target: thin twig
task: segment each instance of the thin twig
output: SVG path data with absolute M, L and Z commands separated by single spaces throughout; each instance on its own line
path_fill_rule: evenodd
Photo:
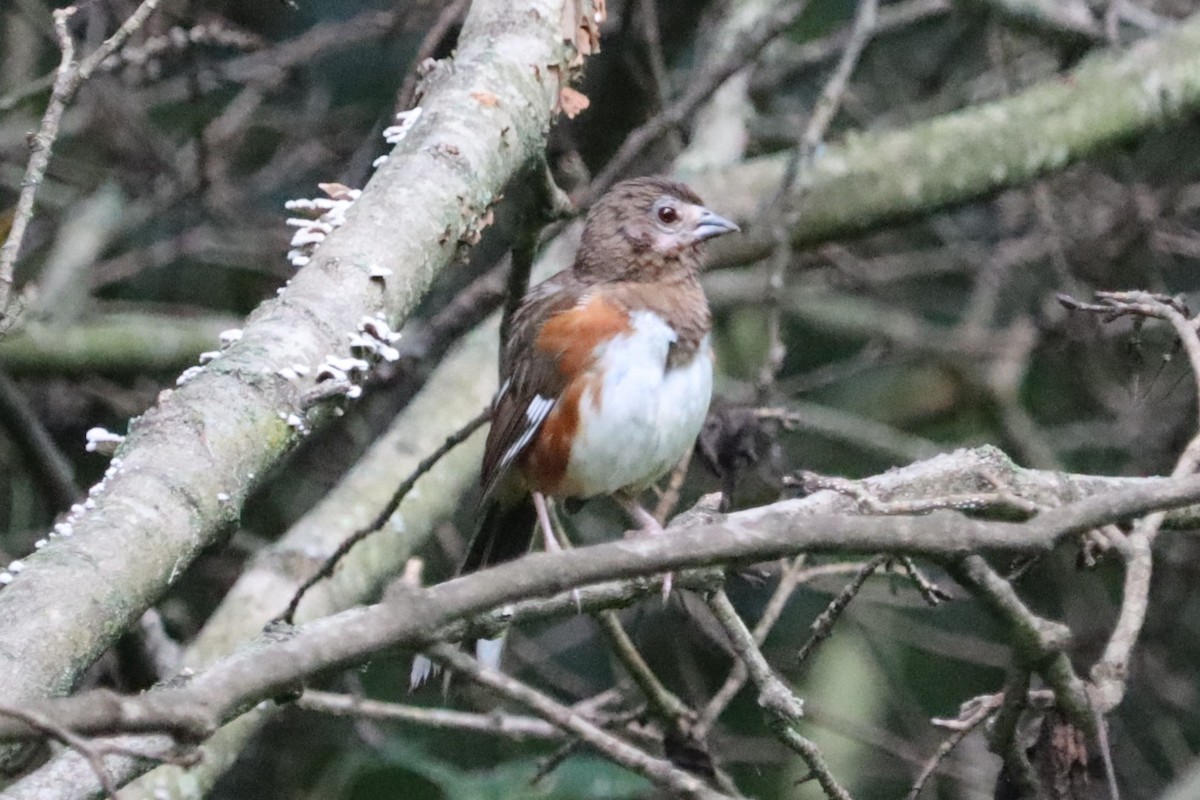
M 693 710 L 663 684 L 643 658 L 614 610 L 601 610 L 593 614 L 611 649 L 659 718 L 682 731 L 694 714 Z M 573 546 L 565 531 L 557 506 L 552 506 L 551 520 L 554 535 L 562 549 L 569 549 Z M 577 604 L 582 611 L 582 596 L 577 588 L 573 593 Z
M 675 129 L 685 121 L 731 77 L 744 68 L 772 41 L 796 21 L 808 5 L 808 0 L 781 0 L 775 8 L 763 18 L 759 25 L 741 35 L 720 61 L 711 65 L 691 80 L 684 95 L 630 133 L 602 171 L 575 199 L 579 208 L 587 208 L 623 176 L 639 157 L 669 131 Z
M 419 479 L 450 451 L 468 438 L 491 418 L 490 408 L 483 411 L 446 439 L 444 443 L 426 458 L 420 462 L 414 470 L 400 485 L 389 501 L 370 523 L 356 531 L 344 540 L 315 573 L 302 583 L 293 596 L 285 611 L 271 622 L 292 624 L 299 604 L 308 590 L 322 580 L 331 576 L 340 560 L 358 543 L 383 526 L 395 511 Z
M 55 10 L 53 14 L 55 35 L 62 54 L 47 107 L 38 130 L 31 141 L 32 152 L 22 180 L 22 189 L 17 202 L 11 230 L 0 250 L 0 335 L 11 322 L 11 295 L 14 284 L 14 269 L 26 228 L 32 217 L 37 192 L 44 178 L 66 106 L 82 84 L 103 61 L 119 49 L 130 36 L 138 30 L 162 0 L 144 0 L 112 36 L 107 39 L 90 55 L 76 64 L 74 40 L 68 28 L 68 21 L 77 9 L 74 5 Z
M 800 43 L 784 40 L 770 53 L 751 80 L 751 92 L 755 95 L 763 95 L 776 92 L 781 84 L 790 83 L 803 71 L 814 68 L 834 58 L 844 51 L 854 25 L 850 25 L 826 36 Z M 954 9 L 953 0 L 906 0 L 887 5 L 879 10 L 875 35 L 897 31 L 931 18 L 950 14 Z
M 684 730 L 685 722 L 696 715 L 693 710 L 665 686 L 645 661 L 614 611 L 600 611 L 595 617 L 611 648 L 631 678 L 638 687 L 657 716 L 669 724 Z
M 915 780 L 904 800 L 916 800 L 924 787 L 946 757 L 972 732 L 992 715 L 1000 706 L 1004 694 L 994 694 L 974 699 L 959 717 L 943 727 L 950 727 L 951 732 L 925 764 Z
M 944 449 L 935 442 L 900 430 L 887 424 L 839 409 L 791 399 L 785 407 L 756 408 L 755 414 L 759 419 L 779 421 L 786 430 L 808 430 L 839 440 L 868 452 L 879 453 L 898 460 L 912 461 L 929 457 Z
M 54 11 L 54 28 L 62 55 L 47 108 L 38 131 L 30 142 L 32 152 L 22 180 L 22 189 L 18 198 L 8 236 L 0 249 L 0 334 L 4 333 L 11 316 L 9 309 L 14 277 L 15 264 L 28 222 L 32 218 L 35 199 L 49 162 L 53 144 L 57 137 L 60 121 L 70 97 L 74 63 L 74 43 L 66 24 L 75 11 L 73 6 Z
M 763 210 L 767 216 L 774 245 L 768 281 L 769 302 L 767 312 L 767 350 L 758 380 L 759 398 L 767 399 L 788 352 L 782 334 L 782 308 L 778 300 L 783 294 L 785 277 L 793 256 L 791 229 L 811 185 L 811 175 L 819 149 L 845 94 L 850 78 L 875 27 L 877 16 L 878 0 L 859 0 L 855 21 L 838 64 L 825 84 L 806 125 L 795 143 L 775 195 Z
M 646 64 L 649 77 L 650 95 L 656 111 L 665 107 L 669 89 L 668 74 L 663 52 L 657 5 L 657 0 L 641 0 L 637 5 L 637 16 L 641 24 L 642 41 L 646 49 Z M 682 138 L 676 128 L 666 133 L 668 149 L 672 155 L 679 153 L 682 148 Z
M 62 511 L 84 495 L 76 482 L 72 465 L 59 448 L 14 382 L 4 373 L 0 371 L 0 419 L 18 448 L 24 452 L 39 479 L 37 483 L 47 496 L 50 506 Z
M 429 727 L 497 734 L 516 740 L 528 739 L 561 740 L 565 737 L 560 729 L 539 718 L 513 715 L 497 711 L 486 713 L 473 713 L 392 703 L 309 689 L 296 702 L 297 707 L 316 712 L 381 721 L 397 721 L 410 722 Z
M 688 450 L 683 457 L 676 465 L 670 474 L 665 488 L 659 498 L 654 511 L 654 517 L 660 524 L 665 525 L 667 519 L 674 511 L 679 501 L 682 489 L 694 452 L 694 448 Z
M 912 557 L 903 554 L 896 559 L 903 568 L 906 576 L 914 585 L 918 592 L 928 605 L 935 606 L 952 598 L 950 595 L 925 575 L 917 565 Z
M 858 568 L 857 564 L 829 564 L 805 569 L 807 557 L 803 554 L 791 560 L 783 571 L 779 583 L 765 607 L 753 631 L 753 636 L 756 643 L 761 646 L 778 620 L 795 589 L 820 574 L 830 574 Z M 743 661 L 737 660 L 724 683 L 702 711 L 692 730 L 698 738 L 704 738 L 721 714 L 741 689 L 748 677 L 747 667 Z
M 1183 345 L 1191 366 L 1197 390 L 1197 415 L 1200 419 L 1200 338 L 1196 331 L 1197 321 L 1188 317 L 1186 308 L 1175 298 L 1142 291 L 1124 292 L 1096 292 L 1097 303 L 1085 303 L 1063 294 L 1058 295 L 1058 301 L 1068 309 L 1088 311 L 1100 314 L 1103 321 L 1109 322 L 1123 316 L 1152 317 L 1169 321 Z
M 719 589 L 708 596 L 708 605 L 729 638 L 734 650 L 746 666 L 749 676 L 759 690 L 759 704 L 770 716 L 773 729 L 785 744 L 802 758 L 828 797 L 834 800 L 850 800 L 850 795 L 831 773 L 816 745 L 795 730 L 794 725 L 803 715 L 803 703 L 771 669 L 754 638 L 723 590 Z
M 803 664 L 819 644 L 831 634 L 833 627 L 870 576 L 888 561 L 888 556 L 880 554 L 874 556 L 863 564 L 855 576 L 831 601 L 826 608 L 815 618 L 810 627 L 811 634 L 798 651 L 794 661 L 798 665 Z
M 641 775 L 678 796 L 715 799 L 729 797 L 709 787 L 696 777 L 661 759 L 657 759 L 599 727 L 575 711 L 525 684 L 498 671 L 486 668 L 455 646 L 443 643 L 431 646 L 426 652 L 445 667 L 451 669 L 513 701 L 525 706 L 545 720 L 577 737 L 609 759 Z

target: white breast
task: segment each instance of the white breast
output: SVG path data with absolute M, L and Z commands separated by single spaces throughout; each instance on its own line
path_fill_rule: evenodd
M 644 489 L 672 468 L 693 445 L 706 416 L 712 392 L 712 361 L 709 337 L 704 338 L 691 362 L 667 370 L 666 363 L 670 345 L 677 340 L 676 332 L 656 314 L 643 310 L 632 315 L 632 331 L 599 347 L 596 363 L 604 369 L 596 392 L 586 392 L 581 400 L 580 429 L 575 439 L 562 488 L 564 494 L 584 496 L 607 494 L 623 488 Z

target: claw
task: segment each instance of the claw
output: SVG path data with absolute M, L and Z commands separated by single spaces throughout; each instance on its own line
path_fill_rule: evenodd
M 623 492 L 619 492 L 614 497 L 630 517 L 639 527 L 639 532 L 645 535 L 660 535 L 665 532 L 663 526 L 653 515 L 630 496 Z M 664 575 L 662 595 L 664 605 L 668 603 L 673 584 L 673 572 L 669 572 Z
M 545 552 L 561 552 L 563 548 L 556 538 L 549 515 L 546 499 L 540 492 L 533 492 L 532 495 L 540 527 L 543 533 Z M 577 613 L 582 613 L 582 598 L 580 589 L 577 587 L 572 589 L 572 595 L 577 608 Z

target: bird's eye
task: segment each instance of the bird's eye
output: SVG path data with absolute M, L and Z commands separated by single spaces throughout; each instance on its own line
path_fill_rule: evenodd
M 674 207 L 670 206 L 663 206 L 658 209 L 657 214 L 659 220 L 665 224 L 674 224 L 679 218 L 678 213 Z

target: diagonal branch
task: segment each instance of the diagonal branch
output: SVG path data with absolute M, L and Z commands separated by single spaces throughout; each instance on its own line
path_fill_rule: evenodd
M 38 130 L 31 143 L 33 152 L 26 169 L 10 232 L 0 250 L 0 335 L 4 334 L 9 321 L 11 292 L 13 288 L 14 269 L 26 228 L 33 214 L 35 198 L 49 163 L 63 113 L 79 88 L 102 62 L 116 51 L 139 29 L 158 6 L 161 0 L 144 0 L 117 31 L 79 63 L 74 60 L 75 46 L 67 24 L 77 9 L 74 5 L 54 11 L 54 30 L 63 56 L 56 74 L 49 102 Z
M 554 595 L 554 609 L 573 609 L 572 587 L 720 563 L 760 561 L 807 551 L 838 552 L 911 552 L 954 557 L 971 551 L 1044 552 L 1062 538 L 1113 519 L 1124 518 L 1200 498 L 1200 476 L 1168 481 L 1142 482 L 1054 508 L 1024 523 L 973 520 L 947 511 L 918 517 L 857 517 L 826 513 L 806 513 L 826 502 L 819 494 L 805 500 L 783 501 L 761 509 L 724 516 L 710 515 L 708 522 L 660 536 L 618 541 L 551 554 L 540 553 L 424 589 L 398 588 L 377 605 L 352 609 L 294 629 L 274 633 L 261 642 L 221 660 L 182 687 L 163 688 L 121 701 L 127 719 L 144 703 L 148 716 L 153 709 L 204 708 L 214 726 L 263 699 L 291 690 L 309 676 L 356 664 L 389 647 L 400 645 L 421 648 L 445 636 L 463 636 L 462 620 L 522 600 L 550 606 L 532 598 Z M 29 703 L 31 709 L 54 714 L 88 706 L 88 695 Z M 887 473 L 884 479 L 907 483 L 911 491 L 933 462 Z M 1002 587 L 983 593 L 1003 615 L 1020 620 Z M 1064 685 L 1051 662 L 1039 664 L 1051 684 Z M 1030 656 L 1053 655 L 1041 642 L 1033 642 Z M 0 739 L 20 735 L 0 718 Z M 1063 475 L 1051 473 L 1061 491 L 1075 492 L 1080 486 L 1063 485 Z M 971 575 L 970 581 L 983 586 L 989 575 Z M 590 589 L 580 592 L 587 604 Z
M 771 726 L 784 743 L 801 757 L 830 800 L 850 800 L 850 795 L 832 774 L 815 743 L 798 733 L 794 726 L 803 717 L 803 704 L 768 664 L 753 636 L 722 589 L 711 594 L 708 599 L 709 607 L 729 638 L 733 648 L 759 691 L 758 702 L 773 722 Z
M 870 230 L 1019 185 L 1183 118 L 1200 106 L 1200 14 L 1194 14 L 1177 26 L 1122 52 L 1099 52 L 1062 76 L 1056 76 L 1003 99 L 939 116 L 901 129 L 862 132 L 824 150 L 813 171 L 810 201 L 791 233 L 798 247 Z M 743 224 L 743 235 L 714 245 L 711 266 L 749 263 L 769 256 L 774 241 L 764 225 L 752 227 L 762 197 L 770 195 L 784 174 L 787 156 L 760 157 L 723 169 L 687 177 L 698 194 L 723 198 L 722 212 Z
M 650 755 L 597 726 L 578 713 L 536 690 L 498 671 L 486 668 L 460 650 L 457 646 L 443 643 L 433 646 L 426 651 L 433 659 L 478 683 L 529 708 L 535 713 L 558 727 L 575 735 L 608 758 L 645 777 L 671 792 L 672 796 L 718 800 L 729 797 L 710 788 L 698 778 L 677 768 L 669 762 Z
M 476 0 L 464 25 L 453 69 L 443 66 L 432 73 L 421 116 L 346 215 L 347 223 L 332 234 L 281 295 L 256 311 L 239 341 L 134 424 L 106 483 L 93 491 L 94 506 L 70 519 L 74 534 L 34 554 L 17 580 L 0 593 L 0 701 L 16 705 L 32 697 L 66 692 L 90 663 L 170 585 L 202 549 L 218 540 L 237 517 L 241 503 L 254 486 L 299 440 L 300 434 L 280 418 L 304 413 L 297 403 L 311 383 L 286 381 L 278 372 L 295 364 L 315 366 L 331 354 L 347 354 L 348 338 L 363 318 L 382 311 L 393 328 L 403 321 L 510 178 L 541 149 L 571 52 L 559 42 L 558 2 L 539 0 L 516 7 L 500 0 Z M 484 108 L 471 94 L 486 90 L 498 101 Z M 317 408 L 306 422 L 318 426 L 329 413 Z M 63 611 L 49 618 L 41 611 L 53 602 Z M 385 264 L 392 274 L 378 277 Z

